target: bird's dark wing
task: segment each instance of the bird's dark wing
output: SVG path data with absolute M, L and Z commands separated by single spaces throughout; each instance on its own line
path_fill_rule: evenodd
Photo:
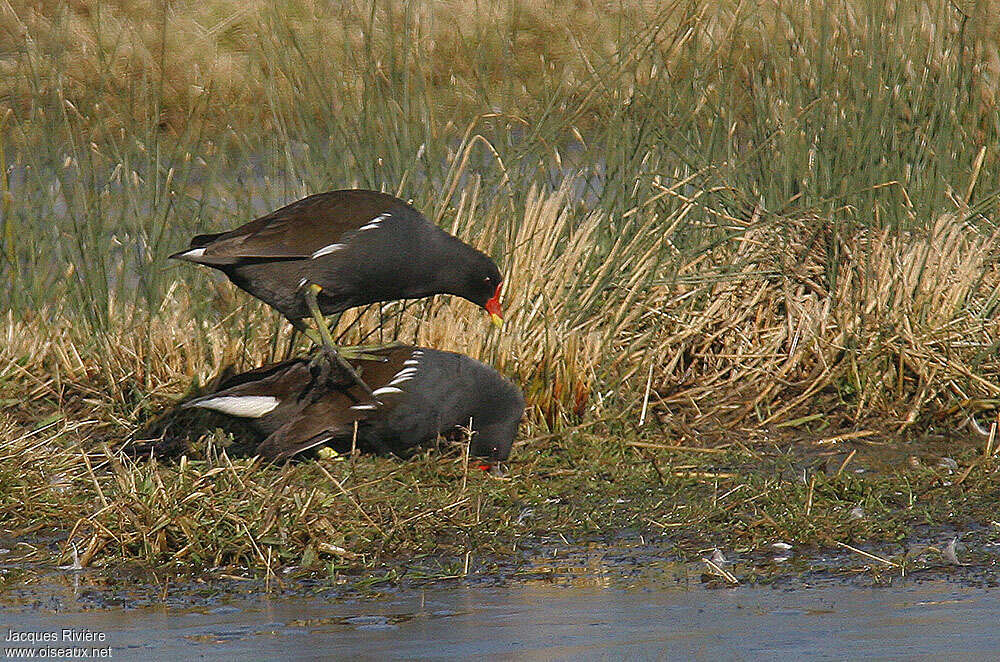
M 355 366 L 361 368 L 361 376 L 374 390 L 374 399 L 368 397 L 357 384 L 332 386 L 322 396 L 299 412 L 287 423 L 273 433 L 258 446 L 257 453 L 270 459 L 284 459 L 333 440 L 349 440 L 354 433 L 356 425 L 360 426 L 389 417 L 407 395 L 402 387 L 412 378 L 413 356 L 421 350 L 404 346 L 378 352 L 387 358 L 385 362 L 365 360 L 355 362 Z
M 196 237 L 189 249 L 171 256 L 205 264 L 231 264 L 248 259 L 306 259 L 335 252 L 361 230 L 380 223 L 408 209 L 405 203 L 387 195 L 373 192 L 348 190 L 316 194 L 293 203 L 226 233 Z
M 332 402 L 327 398 L 305 408 L 297 415 L 266 438 L 256 449 L 257 454 L 269 459 L 279 460 L 291 457 L 299 453 L 337 438 L 349 437 L 353 433 L 355 421 L 359 422 L 365 417 L 350 408 L 347 402 Z M 345 397 L 341 394 L 338 399 Z
M 242 418 L 258 419 L 262 426 L 272 429 L 292 417 L 315 399 L 317 392 L 314 387 L 320 377 L 312 374 L 308 361 L 299 359 L 260 368 L 230 378 L 224 382 L 212 393 L 183 403 L 184 408 L 199 407 Z
M 293 359 L 286 361 L 265 365 L 248 371 L 230 376 L 221 382 L 215 389 L 215 394 L 231 394 L 226 392 L 237 391 L 241 387 L 246 394 L 272 394 L 276 392 L 286 392 L 305 387 L 309 380 L 310 374 L 309 361 L 304 359 Z

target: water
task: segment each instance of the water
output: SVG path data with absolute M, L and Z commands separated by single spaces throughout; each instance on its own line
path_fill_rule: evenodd
M 313 597 L 232 596 L 191 608 L 172 600 L 131 609 L 107 604 L 95 609 L 75 585 L 45 586 L 0 608 L 3 639 L 9 630 L 59 633 L 64 628 L 103 633 L 117 660 L 240 659 L 465 659 L 574 660 L 661 659 L 994 659 L 1000 642 L 1000 589 L 981 588 L 941 578 L 923 581 L 896 581 L 889 587 L 860 586 L 843 582 L 785 588 L 744 586 L 728 589 L 707 589 L 698 584 L 619 587 L 532 582 L 503 586 L 437 585 L 431 588 L 401 590 L 381 597 L 329 601 Z

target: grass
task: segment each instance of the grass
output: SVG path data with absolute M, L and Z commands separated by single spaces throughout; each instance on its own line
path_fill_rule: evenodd
M 613 528 L 670 529 L 688 552 L 706 544 L 755 545 L 775 536 L 814 546 L 901 539 L 923 518 L 951 522 L 947 499 L 959 492 L 987 498 L 994 447 L 961 443 L 975 425 L 993 431 L 1000 391 L 996 313 L 1000 292 L 995 249 L 998 154 L 996 3 L 793 3 L 681 2 L 567 9 L 536 0 L 465 5 L 390 2 L 337 8 L 296 0 L 275 11 L 267 4 L 42 5 L 0 4 L 0 196 L 0 302 L 6 311 L 0 329 L 0 506 L 6 534 L 20 539 L 57 530 L 65 542 L 22 550 L 33 561 L 67 557 L 72 542 L 91 566 L 137 561 L 178 566 L 318 564 L 372 569 L 403 555 L 441 552 L 503 553 L 521 537 L 550 532 L 589 534 Z M 497 258 L 507 278 L 504 333 L 494 335 L 471 305 L 446 299 L 360 310 L 341 321 L 348 340 L 380 334 L 475 355 L 520 381 L 530 410 L 508 481 L 467 474 L 458 449 L 433 451 L 407 462 L 381 457 L 269 467 L 239 455 L 243 438 L 208 418 L 180 431 L 151 425 L 185 395 L 199 391 L 227 366 L 245 370 L 282 354 L 289 336 L 277 316 L 208 272 L 164 260 L 193 234 L 235 225 L 308 193 L 349 185 L 382 189 L 412 200 L 431 219 Z M 825 439 L 869 431 L 899 446 L 945 430 L 970 472 L 960 486 L 943 487 L 938 472 L 901 465 L 869 476 L 813 474 L 816 483 L 773 477 L 770 439 Z M 120 451 L 167 432 L 173 442 L 169 457 L 137 460 Z M 717 504 L 718 495 L 736 489 L 756 499 L 743 507 Z M 844 519 L 859 502 L 886 519 Z M 677 450 L 735 443 L 721 454 Z M 914 491 L 934 495 L 930 504 L 902 497 Z
M 115 567 L 137 560 L 166 573 L 235 572 L 264 577 L 288 567 L 363 578 L 453 575 L 467 554 L 477 566 L 536 548 L 540 541 L 586 542 L 623 530 L 642 531 L 681 558 L 696 559 L 715 547 L 731 552 L 762 550 L 779 541 L 793 544 L 797 555 L 840 545 L 888 548 L 894 563 L 903 563 L 909 543 L 989 521 L 995 499 L 996 458 L 972 447 L 953 448 L 958 472 L 927 462 L 914 466 L 902 462 L 905 453 L 890 454 L 891 470 L 878 453 L 832 455 L 829 444 L 818 442 L 806 458 L 790 454 L 778 444 L 752 438 L 707 450 L 625 441 L 579 431 L 545 442 L 527 440 L 505 479 L 467 470 L 461 450 L 429 451 L 403 464 L 391 458 L 361 457 L 264 467 L 256 459 L 234 458 L 210 442 L 206 454 L 162 464 L 155 460 L 128 460 L 109 450 L 87 455 L 70 451 L 40 461 L 21 451 L 3 458 L 7 525 L 22 535 L 7 562 L 71 561 L 75 544 L 82 566 Z M 57 425 L 17 444 L 17 450 L 41 447 L 60 430 Z M 81 504 L 90 504 L 64 539 L 50 537 Z M 14 509 L 11 499 L 32 505 Z M 212 441 L 222 443 L 225 436 L 216 431 Z

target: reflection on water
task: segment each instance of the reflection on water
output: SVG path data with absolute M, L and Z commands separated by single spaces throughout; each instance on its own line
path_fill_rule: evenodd
M 761 587 L 709 590 L 693 582 L 687 587 L 657 582 L 641 585 L 527 582 L 504 586 L 436 586 L 423 590 L 403 590 L 372 598 L 328 601 L 313 597 L 270 597 L 258 595 L 189 601 L 196 607 L 153 601 L 138 609 L 107 604 L 97 609 L 81 594 L 87 587 L 48 583 L 28 592 L 18 591 L 18 601 L 0 607 L 4 639 L 9 631 L 59 632 L 64 628 L 104 632 L 116 659 L 190 659 L 203 656 L 215 659 L 338 659 L 349 656 L 365 659 L 468 658 L 474 655 L 523 659 L 752 659 L 764 656 L 895 659 L 993 657 L 999 637 L 995 625 L 1000 617 L 1000 590 L 976 588 L 940 579 L 878 588 L 833 583 L 821 587 L 789 589 Z

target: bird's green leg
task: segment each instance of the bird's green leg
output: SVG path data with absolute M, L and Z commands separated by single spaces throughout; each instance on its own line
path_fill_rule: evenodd
M 389 343 L 370 345 L 344 346 L 336 345 L 341 356 L 350 359 L 369 360 L 383 362 L 389 360 L 384 356 L 373 353 L 406 345 L 400 341 L 394 341 Z M 306 337 L 309 341 L 318 346 L 324 345 L 321 335 L 313 329 L 300 320 L 288 319 L 295 331 Z M 290 358 L 294 346 L 290 345 L 285 359 Z M 335 327 L 336 323 L 327 322 L 327 328 Z
M 365 345 L 361 345 L 342 347 L 341 351 L 352 358 L 356 358 L 383 361 L 387 361 L 386 357 L 370 353 L 401 347 L 406 344 L 398 340 L 389 343 Z
M 390 349 L 394 349 L 404 344 L 398 341 L 393 342 L 381 344 L 367 344 L 348 346 L 342 346 L 338 345 L 338 350 L 342 356 L 348 359 L 354 359 L 384 362 L 388 360 L 385 356 L 373 353 Z M 327 319 L 327 329 L 335 329 L 343 313 L 338 313 Z
M 355 369 L 340 353 L 331 334 L 318 304 L 317 295 L 323 289 L 315 283 L 309 283 L 304 286 L 303 294 L 308 307 L 316 324 L 319 337 L 318 343 L 340 368 L 353 378 L 356 383 L 363 389 L 370 398 L 375 399 L 372 390 L 363 380 Z M 303 330 L 303 333 L 315 341 L 315 335 L 308 333 L 312 330 Z
M 289 318 L 289 321 L 292 325 L 295 331 L 307 338 L 311 342 L 316 345 L 322 345 L 322 340 L 318 333 L 307 325 L 300 319 L 293 319 Z

